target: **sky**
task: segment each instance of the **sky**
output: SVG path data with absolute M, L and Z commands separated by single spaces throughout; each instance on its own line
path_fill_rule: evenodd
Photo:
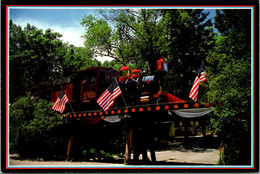
M 13 7 L 14 8 L 9 8 L 9 17 L 13 22 L 14 24 L 19 25 L 23 28 L 28 24 L 35 26 L 35 27 L 44 31 L 49 28 L 50 28 L 55 32 L 62 34 L 62 39 L 63 41 L 78 47 L 84 47 L 84 40 L 80 37 L 84 35 L 85 29 L 81 25 L 82 18 L 86 15 L 92 14 L 94 16 L 100 16 L 95 8 L 79 7 L 76 8 L 64 7 L 16 7 L 18 8 Z M 103 63 L 106 59 L 110 61 L 114 59 L 107 57 L 95 57 Z M 211 14 L 210 13 L 209 18 L 213 18 L 214 14 L 214 10 L 210 10 Z
M 85 31 L 84 27 L 80 24 L 84 16 L 92 14 L 94 16 L 99 16 L 99 15 L 96 9 L 90 8 L 50 8 L 28 7 L 23 9 L 17 8 L 10 8 L 9 15 L 10 19 L 12 20 L 14 24 L 19 25 L 23 28 L 28 24 L 35 26 L 35 27 L 44 31 L 49 28 L 53 30 L 53 32 L 57 32 L 62 34 L 62 38 L 63 41 L 78 47 L 84 47 L 84 39 L 80 36 L 83 36 Z M 102 63 L 107 60 L 112 62 L 113 58 L 106 56 L 102 57 L 98 56 L 94 57 Z
M 84 46 L 83 42 L 85 41 L 80 37 L 84 34 L 84 29 L 80 24 L 84 15 L 95 14 L 94 10 L 90 9 L 10 9 L 10 19 L 12 19 L 13 23 L 14 23 L 23 27 L 25 27 L 28 23 L 35 26 L 39 29 L 41 29 L 45 30 L 49 28 L 51 28 L 54 32 L 58 32 L 62 34 L 63 35 L 62 40 L 76 46 Z

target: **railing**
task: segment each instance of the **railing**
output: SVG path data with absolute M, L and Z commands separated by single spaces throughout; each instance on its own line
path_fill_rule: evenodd
M 149 104 L 141 105 L 126 107 L 112 108 L 106 111 L 100 110 L 99 110 L 79 111 L 74 113 L 70 112 L 62 116 L 62 117 L 67 119 L 74 118 L 94 117 L 103 116 L 111 116 L 116 115 L 131 114 L 143 112 L 143 113 L 148 112 L 159 112 L 173 110 L 181 109 L 198 108 L 210 107 L 210 104 L 208 103 L 203 104 L 197 103 L 161 103 L 159 104 Z

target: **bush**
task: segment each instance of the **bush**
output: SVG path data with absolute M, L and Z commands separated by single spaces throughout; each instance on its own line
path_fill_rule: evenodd
M 221 67 L 223 70 L 216 74 L 211 74 L 212 79 L 210 79 L 208 95 L 209 101 L 215 107 L 212 107 L 214 115 L 212 115 L 211 120 L 212 126 L 213 126 L 221 141 L 221 148 L 225 151 L 220 158 L 219 164 L 230 165 L 246 165 L 250 164 L 251 160 L 250 156 L 251 146 L 251 135 L 250 130 L 251 126 L 251 97 L 250 64 L 248 61 L 240 60 L 239 59 L 235 60 L 230 59 L 230 62 L 226 63 L 226 65 Z
M 251 70 L 250 57 L 245 56 L 236 58 L 224 56 L 216 51 L 217 53 L 208 57 L 208 61 L 211 67 L 208 68 L 208 73 L 210 78 L 208 96 L 209 102 L 215 107 L 212 107 L 214 115 L 212 115 L 211 122 L 222 143 L 221 145 L 225 153 L 220 156 L 219 164 L 230 165 L 247 165 L 251 163 L 250 152 L 251 154 L 251 131 L 250 133 L 251 123 Z M 221 43 L 229 40 L 224 37 L 220 37 L 218 41 L 221 41 L 216 49 L 218 50 L 224 49 Z
M 51 159 L 64 158 L 66 154 L 66 131 L 66 126 L 63 122 L 63 120 L 59 114 L 51 109 L 53 104 L 53 103 L 47 101 L 42 99 L 33 99 L 29 92 L 25 97 L 21 97 L 16 100 L 10 107 L 10 153 L 18 153 L 22 157 L 36 158 Z

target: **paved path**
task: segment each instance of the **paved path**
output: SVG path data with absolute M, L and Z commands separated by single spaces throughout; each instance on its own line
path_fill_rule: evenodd
M 169 151 L 156 152 L 157 161 L 163 161 L 166 163 L 164 164 L 170 163 L 178 165 L 183 165 L 187 164 L 196 165 L 214 165 L 218 162 L 219 158 L 219 150 L 217 149 L 206 149 L 194 148 L 194 149 L 182 151 Z
M 77 162 L 59 161 L 41 161 L 23 160 L 15 160 L 11 159 L 10 161 L 10 165 L 8 166 L 20 166 L 24 167 L 37 166 L 42 167 L 47 166 L 54 167 L 58 166 L 59 167 L 65 166 L 66 167 L 73 166 L 71 167 L 80 166 L 124 166 L 124 164 L 122 163 L 112 163 L 94 162 Z
M 180 165 L 215 165 L 217 162 L 219 158 L 219 150 L 214 148 L 199 148 L 185 149 L 181 148 L 183 149 L 172 150 L 156 151 L 156 155 L 157 161 L 155 165 L 173 165 L 171 166 Z M 59 166 L 57 167 L 65 166 L 67 167 L 70 166 L 74 167 L 77 166 L 124 166 L 123 162 L 123 158 L 116 158 L 116 159 L 112 161 L 102 162 L 87 162 L 61 161 L 44 161 L 22 160 L 17 157 L 13 156 L 12 155 L 9 162 L 9 166 L 24 166 L 22 167 L 30 166 L 38 166 L 42 167 L 47 166 Z M 150 155 L 149 152 L 148 155 Z

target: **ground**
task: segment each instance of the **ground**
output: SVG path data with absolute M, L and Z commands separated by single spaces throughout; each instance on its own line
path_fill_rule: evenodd
M 165 141 L 161 143 L 162 145 L 155 150 L 157 162 L 153 164 L 144 164 L 140 163 L 134 165 L 158 165 L 177 166 L 181 165 L 184 166 L 197 165 L 201 166 L 206 165 L 216 165 L 218 161 L 219 157 L 219 151 L 218 146 L 216 141 L 209 140 L 202 137 L 190 137 L 189 142 L 185 145 L 183 142 L 183 137 L 179 137 L 179 139 L 177 138 L 173 141 Z M 124 166 L 124 157 L 115 157 L 112 159 L 104 159 L 100 161 L 44 161 L 40 159 L 36 160 L 22 159 L 19 158 L 19 155 L 15 154 L 11 154 L 9 160 L 9 166 L 41 166 L 67 166 L 65 167 L 72 166 L 104 166 Z M 148 152 L 148 156 L 150 155 Z

